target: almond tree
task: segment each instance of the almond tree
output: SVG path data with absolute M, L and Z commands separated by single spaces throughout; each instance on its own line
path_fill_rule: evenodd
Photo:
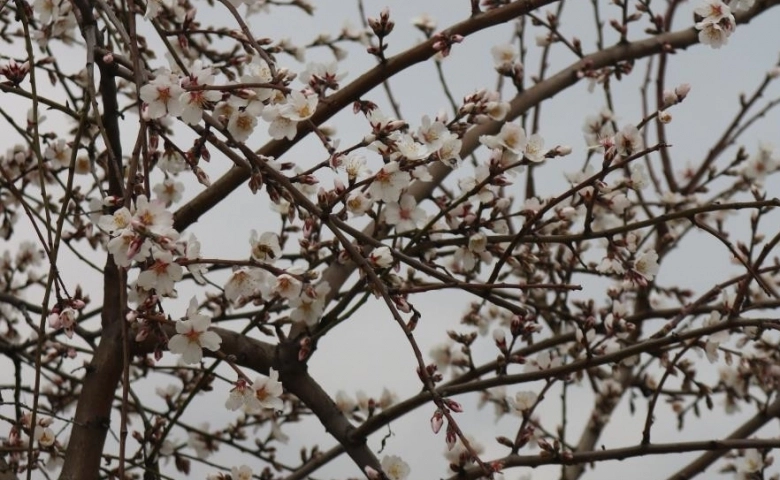
M 674 157 L 691 142 L 673 116 L 686 111 L 686 99 L 709 81 L 690 70 L 687 84 L 669 81 L 671 58 L 695 49 L 729 49 L 729 40 L 754 27 L 777 39 L 777 0 L 636 1 L 479 0 L 431 3 L 462 19 L 447 26 L 426 15 L 413 19 L 414 36 L 404 33 L 389 9 L 343 2 L 364 23 L 302 41 L 294 23 L 288 26 L 295 38 L 266 38 L 260 25 L 295 16 L 331 14 L 337 2 L 322 2 L 319 13 L 307 0 L 127 1 L 19 0 L 1 3 L 3 130 L 9 146 L 0 160 L 0 233 L 4 240 L 0 286 L 3 368 L 1 478 L 178 478 L 190 474 L 211 479 L 405 478 L 559 478 L 567 480 L 601 474 L 608 461 L 659 455 L 681 467 L 671 478 L 713 478 L 715 470 L 740 478 L 769 478 L 778 438 L 763 428 L 780 415 L 778 321 L 777 199 L 766 193 L 780 162 L 770 143 L 742 145 L 745 135 L 775 112 L 780 62 L 734 76 L 736 88 L 753 88 L 733 102 L 728 91 L 701 116 L 719 128 L 701 157 L 685 165 Z M 405 342 L 374 376 L 398 373 L 396 358 L 410 358 L 414 368 L 399 373 L 418 391 L 401 399 L 391 388 L 369 396 L 360 389 L 361 361 L 343 344 L 336 351 L 356 368 L 335 373 L 355 388 L 331 392 L 309 369 L 334 345 L 326 340 L 358 324 L 364 316 L 381 317 Z M 542 116 L 554 96 L 585 82 L 605 108 L 571 115 L 585 135 L 557 145 L 549 140 L 557 120 Z M 704 272 L 705 289 L 687 288 L 681 280 L 689 267 L 675 252 L 694 252 L 704 239 L 712 240 L 735 267 Z M 417 88 L 441 93 L 449 105 L 423 104 L 420 118 L 401 114 L 420 98 L 404 98 L 390 81 L 434 70 Z M 659 425 L 671 423 L 684 430 L 695 416 L 730 427 L 723 437 L 706 432 L 683 441 L 658 436 Z M 240 231 L 208 231 L 224 207 L 253 228 L 242 252 L 221 246 Z M 444 290 L 463 312 L 432 338 L 419 326 L 438 322 L 428 300 Z M 491 29 L 493 69 L 474 68 L 464 50 Z M 419 412 L 426 418 L 423 436 L 394 436 L 391 429 Z M 604 445 L 602 436 L 621 411 L 626 444 Z M 452 88 L 453 72 L 476 79 L 482 87 L 462 95 Z M 251 191 L 256 211 L 231 206 L 237 190 Z M 346 54 L 370 64 L 359 76 L 344 73 Z M 328 432 L 322 445 L 299 434 L 299 424 Z M 640 85 L 635 107 L 618 100 L 633 79 Z M 305 55 L 326 51 L 333 61 L 305 63 Z M 427 452 L 425 465 L 412 460 L 415 451 Z

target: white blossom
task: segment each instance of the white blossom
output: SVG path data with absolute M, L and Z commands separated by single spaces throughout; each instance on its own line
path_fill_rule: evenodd
M 264 107 L 262 114 L 263 119 L 270 123 L 268 132 L 271 137 L 277 140 L 285 138 L 292 140 L 297 133 L 297 122 L 286 117 L 281 114 L 279 105 Z
M 238 467 L 231 467 L 231 480 L 252 480 L 253 472 L 249 466 L 245 465 L 242 465 Z
M 370 253 L 368 258 L 372 265 L 379 268 L 387 268 L 391 266 L 393 262 L 393 257 L 392 252 L 388 246 L 382 246 L 375 249 Z
M 527 412 L 536 404 L 538 397 L 536 393 L 529 391 L 520 391 L 513 397 L 507 397 L 507 401 L 511 408 L 515 410 L 519 413 Z
M 385 455 L 380 463 L 383 471 L 389 480 L 405 480 L 409 478 L 410 472 L 410 466 L 399 457 L 391 455 Z
M 418 137 L 431 152 L 441 148 L 445 140 L 450 134 L 443 122 L 437 120 L 432 122 L 426 114 L 422 119 L 422 123 L 418 130 L 417 135 Z
M 69 167 L 71 160 L 72 150 L 64 139 L 59 139 L 55 142 L 49 143 L 44 153 L 44 157 L 51 162 L 55 168 L 60 168 Z
M 501 67 L 508 64 L 512 64 L 517 58 L 518 53 L 515 46 L 511 44 L 500 44 L 492 47 L 490 51 L 495 65 L 497 67 Z
M 153 191 L 156 195 L 156 199 L 163 203 L 164 205 L 168 206 L 181 200 L 184 188 L 184 184 L 171 178 L 165 178 L 162 183 L 159 183 L 153 187 Z
M 280 115 L 292 121 L 297 122 L 309 119 L 315 113 L 318 101 L 317 95 L 306 95 L 300 91 L 292 90 L 287 98 L 287 102 L 280 107 L 279 111 Z
M 252 230 L 250 235 L 251 255 L 254 260 L 267 263 L 272 263 L 281 257 L 281 249 L 278 236 L 274 233 L 270 232 L 264 232 L 259 237 L 256 231 Z
M 363 192 L 357 191 L 349 196 L 346 203 L 347 208 L 349 212 L 356 216 L 363 216 L 373 205 L 373 199 L 369 198 Z
M 155 72 L 155 78 L 150 82 L 140 88 L 140 97 L 148 106 L 148 114 L 150 119 L 157 119 L 167 115 L 178 116 L 182 113 L 184 108 L 180 100 L 181 95 L 184 91 L 179 85 L 178 78 L 167 69 L 160 69 Z
M 652 281 L 659 271 L 659 265 L 657 261 L 659 257 L 655 250 L 648 250 L 637 257 L 634 263 L 634 270 L 648 281 Z
M 252 393 L 248 396 L 246 404 L 250 411 L 263 409 L 282 410 L 284 406 L 281 396 L 283 392 L 282 384 L 278 381 L 279 375 L 277 371 L 271 368 L 267 377 L 263 376 L 257 376 L 252 386 Z
M 265 114 L 262 103 L 256 101 L 250 103 L 245 107 L 241 109 L 237 109 L 233 112 L 228 121 L 227 130 L 236 141 L 241 142 L 245 142 L 253 132 L 258 123 L 258 117 L 261 113 Z
M 294 322 L 300 322 L 304 323 L 308 326 L 314 326 L 321 316 L 325 306 L 325 299 L 330 290 L 328 282 L 324 281 L 319 283 L 315 289 L 306 289 L 296 298 L 290 299 L 289 304 L 293 310 L 290 315 L 290 319 Z
M 644 143 L 641 134 L 635 125 L 627 124 L 614 136 L 614 142 L 615 150 L 618 155 L 625 156 L 633 155 L 640 151 L 644 148 Z
M 409 184 L 411 180 L 411 175 L 407 172 L 401 171 L 397 162 L 389 162 L 375 175 L 374 179 L 369 188 L 369 192 L 372 198 L 388 202 L 394 202 L 398 200 L 402 192 Z
M 215 103 L 222 99 L 222 94 L 216 90 L 209 90 L 199 89 L 196 87 L 209 86 L 214 82 L 214 76 L 211 67 L 203 67 L 201 60 L 196 60 L 191 67 L 189 76 L 185 77 L 182 83 L 183 87 L 190 89 L 180 95 L 179 100 L 183 107 L 181 117 L 184 122 L 190 125 L 195 125 L 199 123 L 202 118 L 203 111 L 208 103 Z
M 233 271 L 224 288 L 225 298 L 235 305 L 239 304 L 239 299 L 245 299 L 259 293 L 262 295 L 267 292 L 267 273 L 259 268 L 241 267 Z
M 204 315 L 199 314 L 197 301 L 194 296 L 191 300 L 187 311 L 186 320 L 181 320 L 176 322 L 176 328 L 177 334 L 172 337 L 168 343 L 168 347 L 171 352 L 176 354 L 180 354 L 183 362 L 187 364 L 196 364 L 200 362 L 202 358 L 204 348 L 213 351 L 218 351 L 222 340 L 218 334 L 214 332 L 208 331 L 211 323 L 211 319 Z
M 425 225 L 427 218 L 425 211 L 417 205 L 416 201 L 412 195 L 405 194 L 401 197 L 400 202 L 391 202 L 387 203 L 384 213 L 386 222 L 390 225 L 394 225 L 398 233 L 402 233 L 420 228 Z
M 137 284 L 138 286 L 147 290 L 155 289 L 158 294 L 164 296 L 168 296 L 173 295 L 175 282 L 181 280 L 183 275 L 183 267 L 173 261 L 173 257 L 171 253 L 167 251 L 157 249 L 153 253 L 154 261 L 151 266 L 141 272 L 138 277 Z

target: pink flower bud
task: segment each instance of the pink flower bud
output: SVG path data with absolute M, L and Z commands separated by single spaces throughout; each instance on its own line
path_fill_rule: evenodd
M 457 440 L 457 436 L 453 428 L 452 429 L 450 425 L 448 425 L 446 436 L 446 442 L 448 450 L 452 450 L 454 447 Z
M 431 427 L 434 434 L 438 434 L 438 433 L 443 425 L 443 415 L 441 411 L 437 410 L 431 418 L 430 423 L 431 421 Z
M 457 413 L 461 413 L 463 412 L 463 408 L 461 404 L 455 401 L 448 399 L 444 399 L 444 402 L 447 406 L 449 408 L 453 411 Z
M 371 480 L 379 480 L 382 478 L 381 477 L 380 473 L 373 468 L 367 465 L 364 469 L 365 472 L 367 477 Z

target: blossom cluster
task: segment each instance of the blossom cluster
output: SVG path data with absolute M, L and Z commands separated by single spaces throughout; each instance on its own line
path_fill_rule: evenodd
M 253 57 L 246 67 L 248 72 L 241 76 L 241 83 L 230 88 L 215 87 L 215 76 L 211 67 L 204 66 L 200 60 L 193 61 L 188 74 L 178 74 L 167 68 L 161 68 L 155 71 L 153 79 L 141 87 L 140 96 L 145 104 L 144 115 L 150 119 L 161 119 L 168 116 L 177 117 L 189 125 L 196 125 L 201 122 L 205 111 L 212 110 L 234 141 L 245 142 L 254 131 L 261 118 L 268 123 L 268 133 L 273 139 L 294 138 L 297 132 L 297 124 L 312 117 L 318 105 L 318 95 L 312 90 L 291 90 L 284 86 L 292 78 L 283 73 L 282 85 L 274 84 L 277 79 L 268 63 L 260 57 Z M 320 82 L 322 78 L 340 79 L 338 72 L 328 70 L 335 65 L 312 64 L 309 82 Z M 246 88 L 241 85 L 255 85 Z
M 693 11 L 702 19 L 695 24 L 696 29 L 699 30 L 699 41 L 716 49 L 720 48 L 727 43 L 730 36 L 734 31 L 736 27 L 736 22 L 732 11 L 732 7 L 736 11 L 746 11 L 752 8 L 756 0 L 730 0 L 728 3 L 721 0 L 702 0 L 700 4 Z

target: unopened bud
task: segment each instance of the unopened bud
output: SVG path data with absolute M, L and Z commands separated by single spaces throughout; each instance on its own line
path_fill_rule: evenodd
M 682 101 L 686 98 L 689 93 L 691 89 L 691 85 L 687 83 L 683 83 L 675 89 L 675 93 L 677 94 L 678 100 L 680 103 Z

